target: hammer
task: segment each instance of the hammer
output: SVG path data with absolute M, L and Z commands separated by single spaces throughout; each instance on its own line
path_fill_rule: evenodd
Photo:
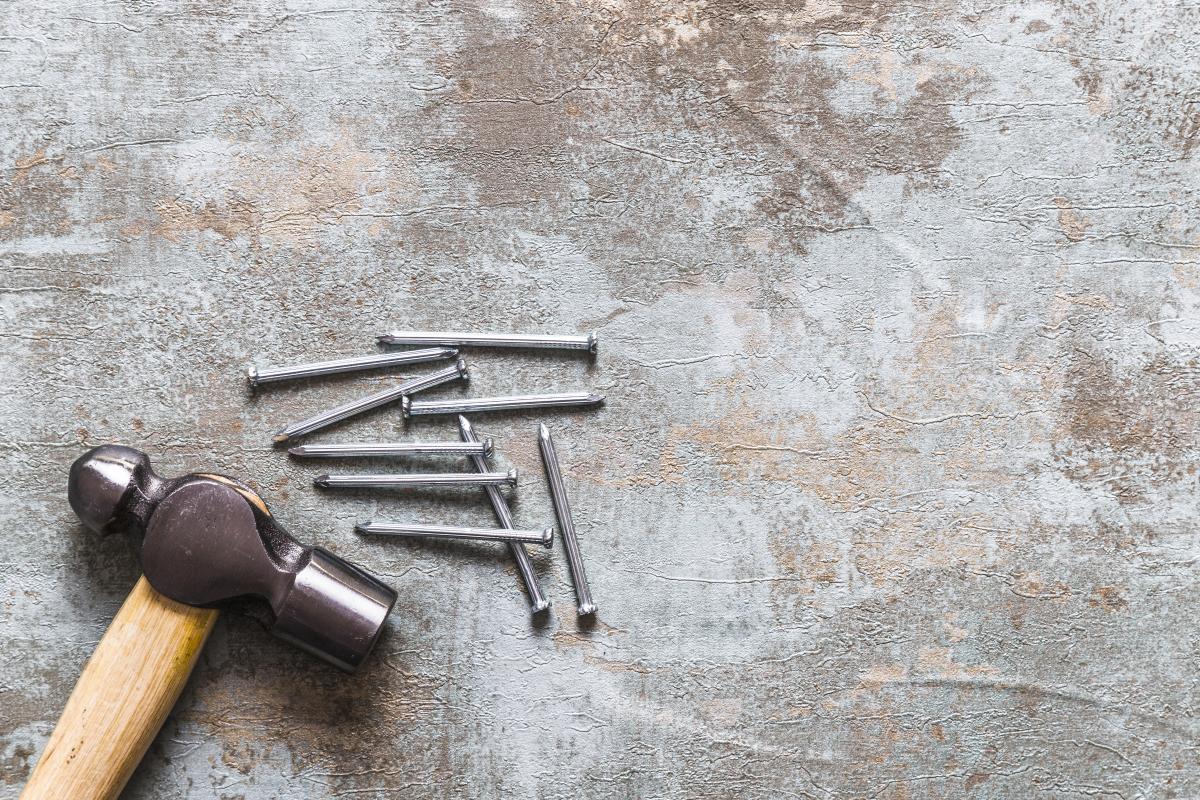
M 356 566 L 320 548 L 302 545 L 278 525 L 258 493 L 232 478 L 202 472 L 166 480 L 153 472 L 146 454 L 125 446 L 102 445 L 81 456 L 70 468 L 68 500 L 85 527 L 103 534 L 120 530 L 144 533 L 141 550 L 142 575 L 89 659 L 21 796 L 22 800 L 108 800 L 119 795 L 177 699 L 219 614 L 214 605 L 235 598 L 256 597 L 270 607 L 271 633 L 351 673 L 373 649 L 397 596 L 394 590 Z

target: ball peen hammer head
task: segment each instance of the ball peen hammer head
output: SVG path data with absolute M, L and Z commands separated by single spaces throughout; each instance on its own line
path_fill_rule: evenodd
M 148 456 L 141 451 L 121 445 L 104 445 L 93 449 L 75 461 L 70 470 L 68 489 L 69 504 L 86 528 L 98 533 L 105 534 L 124 529 L 144 529 L 149 516 L 165 489 L 164 483 L 151 469 Z
M 196 606 L 212 606 L 235 598 L 258 597 L 269 605 L 273 617 L 270 632 L 345 670 L 352 671 L 366 658 L 379 637 L 396 598 L 395 591 L 365 571 L 327 551 L 298 542 L 276 522 L 259 495 L 244 484 L 225 476 L 198 473 L 167 480 L 155 474 L 145 453 L 122 445 L 103 445 L 83 454 L 71 467 L 68 490 L 69 503 L 87 528 L 102 533 L 126 531 L 143 533 L 141 556 L 143 571 L 153 588 L 170 599 Z

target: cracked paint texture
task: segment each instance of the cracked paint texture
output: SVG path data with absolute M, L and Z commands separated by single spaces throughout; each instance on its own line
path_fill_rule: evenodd
M 84 662 L 139 572 L 130 543 L 84 534 L 65 502 L 66 468 L 87 447 L 114 440 L 147 450 L 163 474 L 212 469 L 247 479 L 293 533 L 366 565 L 399 589 L 399 605 L 373 661 L 349 679 L 264 634 L 253 619 L 225 614 L 180 702 L 125 793 L 130 798 L 414 797 L 1185 798 L 1200 796 L 1196 612 L 1200 308 L 1196 7 L 1163 2 L 853 3 L 680 2 L 263 4 L 17 1 L 0 8 L 0 271 L 0 521 L 0 798 L 16 798 Z M 316 493 L 309 482 L 329 464 L 291 461 L 269 441 L 281 425 L 396 380 L 376 372 L 245 392 L 242 368 L 372 352 L 374 333 L 393 327 L 599 332 L 600 357 L 468 351 L 478 395 L 584 388 L 608 394 L 603 410 L 550 415 L 601 615 L 591 627 L 576 621 L 563 554 L 531 553 L 555 609 L 532 622 L 512 564 L 501 547 L 365 541 L 350 531 L 360 517 L 491 525 L 481 493 Z M 535 442 L 537 415 L 475 418 L 498 445 L 497 464 L 523 471 L 513 515 L 527 528 L 552 520 Z M 453 437 L 452 420 L 404 422 L 389 408 L 310 438 L 314 441 Z

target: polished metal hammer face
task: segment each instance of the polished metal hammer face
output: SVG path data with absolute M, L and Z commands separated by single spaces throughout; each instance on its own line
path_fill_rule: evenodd
M 353 671 L 366 657 L 377 640 L 397 596 L 395 591 L 358 567 L 321 548 L 301 544 L 277 524 L 260 496 L 247 486 L 226 476 L 198 473 L 167 480 L 154 473 L 146 454 L 126 446 L 107 445 L 90 450 L 71 467 L 68 490 L 70 504 L 86 527 L 101 533 L 123 530 L 144 533 L 141 550 L 142 569 L 153 588 L 168 598 L 192 606 L 208 606 L 249 595 L 267 602 L 273 619 L 270 632 L 346 671 Z

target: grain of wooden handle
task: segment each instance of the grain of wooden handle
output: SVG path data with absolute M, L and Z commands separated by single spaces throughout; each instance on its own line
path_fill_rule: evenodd
M 139 579 L 84 668 L 41 757 L 21 795 L 21 800 L 109 800 L 119 795 L 175 703 L 216 620 L 218 611 L 179 604 L 154 591 L 144 576 Z

